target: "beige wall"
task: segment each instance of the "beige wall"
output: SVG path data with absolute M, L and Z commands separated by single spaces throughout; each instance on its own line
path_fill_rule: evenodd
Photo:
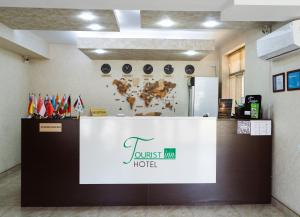
M 273 136 L 274 140 L 273 153 L 273 196 L 285 204 L 290 208 L 300 214 L 300 132 L 299 134 L 300 126 L 300 91 L 284 91 L 286 92 L 275 93 L 271 93 L 272 105 L 272 117 L 274 121 L 274 127 Z M 272 62 L 271 72 L 274 74 L 285 72 L 300 68 L 300 54 L 298 53 L 291 55 Z
M 26 106 L 29 90 L 29 80 L 28 71 L 29 67 L 27 63 L 24 63 L 22 58 L 18 55 L 2 49 L 0 47 L 0 96 L 1 100 L 0 113 L 0 173 L 20 163 L 20 127 L 21 129 L 20 120 L 26 113 Z
M 300 91 L 276 93 L 272 92 L 272 74 L 285 72 L 289 70 L 300 68 L 300 54 L 296 54 L 288 56 L 276 61 L 265 61 L 257 58 L 256 51 L 256 40 L 263 36 L 258 28 L 239 35 L 233 40 L 226 43 L 220 48 L 220 54 L 223 82 L 222 95 L 226 97 L 228 93 L 227 75 L 226 60 L 224 60 L 224 54 L 240 44 L 245 43 L 246 49 L 245 93 L 246 94 L 261 94 L 263 98 L 264 118 L 273 118 L 273 158 L 272 195 L 291 209 L 300 214 L 300 150 L 300 137 L 299 133 L 300 125 Z
M 144 74 L 142 70 L 144 65 L 148 63 L 154 65 L 153 80 L 163 79 L 171 81 L 177 84 L 175 98 L 173 103 L 177 102 L 175 112 L 168 109 L 162 110 L 162 103 L 154 108 L 142 109 L 138 109 L 137 112 L 163 111 L 163 115 L 168 116 L 182 116 L 187 115 L 187 104 L 188 100 L 187 83 L 187 79 L 185 75 L 184 69 L 187 64 L 193 64 L 195 67 L 196 75 L 201 76 L 215 76 L 216 71 L 218 74 L 218 57 L 217 53 L 212 53 L 200 62 L 164 61 L 92 61 L 74 46 L 70 45 L 50 45 L 50 61 L 33 61 L 31 65 L 30 75 L 31 85 L 31 91 L 43 94 L 53 94 L 62 93 L 70 94 L 74 97 L 81 94 L 87 107 L 85 114 L 89 114 L 89 107 L 94 106 L 103 107 L 108 109 L 110 115 L 115 115 L 119 113 L 123 113 L 127 115 L 133 115 L 135 112 L 129 109 L 129 104 L 120 102 L 124 99 L 117 92 L 116 87 L 112 85 L 113 79 L 122 77 L 122 65 L 126 63 L 132 64 L 133 68 L 132 73 L 134 77 L 140 78 L 142 83 Z M 100 68 L 103 63 L 108 63 L 112 66 L 111 77 L 103 77 Z M 173 78 L 166 78 L 163 72 L 163 67 L 167 64 L 172 64 L 174 68 Z M 138 100 L 136 105 L 143 105 L 142 101 Z M 119 102 L 114 99 L 121 99 Z M 121 112 L 118 108 L 122 108 Z M 112 95 L 116 93 L 116 96 Z

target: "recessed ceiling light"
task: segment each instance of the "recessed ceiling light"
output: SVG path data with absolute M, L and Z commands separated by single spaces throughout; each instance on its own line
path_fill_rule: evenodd
M 79 17 L 79 18 L 83 20 L 90 21 L 96 19 L 96 16 L 90 12 L 83 12 L 77 16 Z
M 213 28 L 220 25 L 221 23 L 219 21 L 213 20 L 207 20 L 209 21 L 204 21 L 206 22 L 202 23 L 203 26 L 209 28 Z
M 186 55 L 191 56 L 193 56 L 199 54 L 199 52 L 193 50 L 189 50 L 183 53 Z
M 107 51 L 103 49 L 96 49 L 92 51 L 97 54 L 102 54 L 107 53 Z
M 87 26 L 87 28 L 92 29 L 90 30 L 97 31 L 103 29 L 104 27 L 98 24 L 89 24 L 91 25 Z
M 162 20 L 158 22 L 157 21 L 157 25 L 159 25 L 163 27 L 170 27 L 176 24 L 175 23 L 175 22 L 168 18 Z

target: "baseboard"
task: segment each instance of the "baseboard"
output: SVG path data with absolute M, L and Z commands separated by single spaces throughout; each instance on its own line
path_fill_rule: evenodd
M 276 207 L 278 209 L 285 214 L 286 217 L 300 217 L 300 215 L 299 215 L 292 210 L 280 201 L 274 197 L 272 197 L 272 205 Z
M 20 169 L 21 165 L 22 164 L 18 164 L 13 167 L 5 171 L 0 173 L 0 178 L 4 177 L 15 172 L 16 171 Z

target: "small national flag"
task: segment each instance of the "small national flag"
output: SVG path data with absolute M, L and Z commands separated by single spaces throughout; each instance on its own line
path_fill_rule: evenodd
M 75 101 L 74 105 L 72 106 L 75 108 L 78 102 L 78 97 Z
M 83 112 L 82 100 L 81 100 L 80 96 L 79 96 L 74 104 L 74 107 L 75 111 L 79 112 L 79 113 Z
M 67 113 L 68 111 L 68 101 L 67 96 L 64 101 L 64 106 L 63 107 L 64 113 Z
M 58 111 L 59 114 L 62 115 L 65 113 L 64 109 L 64 105 L 66 100 L 66 96 L 64 95 L 61 100 Z
M 67 113 L 70 113 L 71 115 L 71 106 L 72 108 L 71 103 L 71 97 L 69 94 L 68 101 L 68 108 Z
M 29 98 L 28 113 L 29 115 L 33 115 L 34 113 L 34 95 L 30 95 Z
M 37 113 L 39 113 L 41 109 L 43 102 L 43 100 L 41 96 L 39 94 L 39 96 L 37 104 Z
M 40 108 L 38 112 L 39 115 L 43 117 L 44 117 L 46 112 L 46 108 L 43 100 L 41 96 L 38 103 L 39 104 L 41 104 L 39 106 Z
M 51 98 L 51 102 L 54 109 L 55 111 L 56 105 L 56 100 L 55 96 L 52 96 Z
M 52 117 L 54 110 L 54 109 L 50 100 L 50 98 L 48 98 L 48 100 L 46 104 L 46 109 L 48 117 Z
M 84 104 L 80 95 L 79 97 L 83 110 L 85 108 Z
M 38 114 L 37 107 L 38 103 L 38 99 L 34 94 L 34 113 L 37 114 Z
M 55 105 L 57 106 L 54 107 L 55 111 L 58 111 L 58 108 L 60 103 L 60 99 L 58 95 L 58 93 L 55 100 Z

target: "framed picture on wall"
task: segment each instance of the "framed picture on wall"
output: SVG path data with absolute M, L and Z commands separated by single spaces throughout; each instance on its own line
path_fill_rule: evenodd
M 281 73 L 279 74 L 273 75 L 273 92 L 278 92 L 285 91 L 285 73 Z
M 300 90 L 300 69 L 296 69 L 298 70 L 295 70 L 287 72 L 287 90 L 289 91 L 296 90 Z

